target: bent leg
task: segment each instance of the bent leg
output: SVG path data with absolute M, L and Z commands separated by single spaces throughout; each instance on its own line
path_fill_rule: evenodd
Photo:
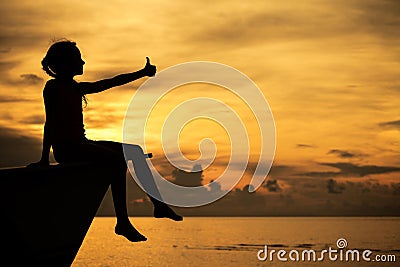
M 146 161 L 145 155 L 141 147 L 137 145 L 124 144 L 124 149 L 120 143 L 103 141 L 97 141 L 102 144 L 105 143 L 109 148 L 122 149 L 126 150 L 121 152 L 125 156 L 127 161 L 131 160 L 134 167 L 135 173 L 141 185 L 154 205 L 154 217 L 159 218 L 169 218 L 176 221 L 180 221 L 183 220 L 182 216 L 178 215 L 167 205 L 163 201 L 150 169 Z
M 154 180 L 154 178 L 148 165 L 146 160 L 145 155 L 141 147 L 137 145 L 130 145 L 124 144 L 124 152 L 126 156 L 128 161 L 131 160 L 134 168 L 135 173 L 141 185 L 145 192 L 153 198 L 152 202 L 154 198 L 162 202 L 163 202 L 162 197 Z
M 167 205 L 163 201 L 160 193 L 154 180 L 153 176 L 147 163 L 145 158 L 144 153 L 141 147 L 137 145 L 129 145 L 125 144 L 125 154 L 128 158 L 128 160 L 132 160 L 132 163 L 134 167 L 135 173 L 137 177 L 145 191 L 148 195 L 154 206 L 154 217 L 159 218 L 169 218 L 176 221 L 180 221 L 183 220 L 183 217 L 177 214 Z

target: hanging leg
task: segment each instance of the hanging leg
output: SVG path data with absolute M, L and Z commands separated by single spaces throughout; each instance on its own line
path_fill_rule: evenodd
M 137 145 L 126 145 L 125 149 L 125 153 L 132 162 L 137 177 L 145 191 L 148 195 L 154 206 L 154 217 L 159 218 L 169 218 L 176 221 L 182 221 L 183 217 L 177 214 L 166 204 L 162 200 L 162 198 L 146 161 L 146 155 L 143 151 L 141 147 Z

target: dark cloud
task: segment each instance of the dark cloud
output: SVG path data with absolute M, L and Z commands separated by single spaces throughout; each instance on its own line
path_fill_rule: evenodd
M 299 148 L 314 148 L 315 146 L 308 144 L 297 144 L 296 147 Z
M 5 53 L 3 54 L 8 53 L 11 51 L 11 48 L 0 48 L 0 53 Z
M 38 161 L 40 159 L 41 151 L 41 140 L 34 138 L 28 136 L 9 128 L 0 127 L 0 167 L 7 167 L 24 166 L 32 162 Z
M 0 95 L 0 103 L 18 102 L 22 102 L 29 101 L 31 100 L 18 96 L 2 95 Z
M 321 165 L 329 166 L 340 169 L 340 172 L 349 174 L 350 175 L 359 175 L 360 177 L 372 174 L 380 174 L 393 172 L 400 171 L 400 167 L 388 166 L 366 165 L 358 165 L 350 163 L 321 163 Z
M 122 116 L 116 115 L 114 114 L 118 112 L 113 113 L 105 111 L 97 110 L 97 113 L 93 112 L 89 113 L 91 114 L 84 117 L 85 126 L 86 124 L 87 128 L 93 129 L 97 128 L 101 129 L 110 128 L 114 127 L 117 123 L 117 122 L 122 121 Z M 86 100 L 88 101 L 87 107 L 90 108 L 91 104 L 90 99 Z
M 15 61 L 0 61 L 0 74 L 3 75 L 5 74 L 3 73 L 7 73 L 18 65 L 19 63 Z
M 174 210 L 184 216 L 259 216 L 266 215 L 266 200 L 263 195 L 256 192 L 250 193 L 248 191 L 248 186 L 244 186 L 242 190 L 238 188 L 230 192 L 222 198 L 212 203 L 200 207 L 184 208 L 175 207 Z M 133 216 L 152 216 L 153 206 L 147 197 L 129 200 L 129 214 Z M 107 200 L 103 200 L 102 209 L 99 215 L 106 216 L 114 215 L 113 214 L 112 202 L 110 193 L 108 193 Z
M 222 189 L 221 184 L 213 180 L 210 181 L 209 189 L 210 187 L 210 192 L 213 193 L 217 193 L 222 191 Z
M 19 65 L 21 63 L 14 61 L 4 61 L 0 62 L 0 74 L 2 77 L 1 83 L 9 85 L 11 86 L 22 85 L 42 85 L 44 81 L 44 79 L 39 76 L 35 74 L 29 73 L 20 74 L 19 77 L 15 77 L 12 71 L 15 67 Z
M 343 185 L 342 184 L 338 184 L 334 179 L 330 179 L 327 181 L 327 185 L 328 193 L 336 194 L 343 193 L 341 192 L 345 189 Z
M 302 36 L 307 36 L 314 33 L 308 30 L 310 26 L 313 22 L 308 18 L 307 20 L 298 12 L 294 12 L 289 15 L 282 10 L 282 12 L 274 12 L 267 9 L 260 8 L 259 10 L 250 12 L 245 15 L 243 13 L 231 15 L 226 15 L 219 23 L 215 23 L 210 27 L 204 28 L 188 36 L 193 40 L 200 40 L 203 44 L 209 42 L 223 42 L 227 45 L 237 45 L 244 42 L 251 43 L 267 39 L 269 40 L 296 39 Z
M 284 165 L 272 165 L 270 172 L 270 174 L 276 176 L 286 174 L 289 172 L 293 171 L 295 168 L 294 166 Z
M 242 188 L 236 188 L 217 201 L 200 207 L 188 208 L 173 208 L 179 213 L 185 216 L 398 216 L 400 209 L 397 199 L 400 193 L 400 183 L 384 184 L 375 179 L 370 179 L 366 181 L 354 182 L 349 181 L 339 182 L 333 179 L 325 180 L 310 178 L 284 180 L 289 183 L 289 188 L 276 193 L 265 194 L 262 190 L 251 193 L 247 192 L 251 185 L 247 185 Z M 133 216 L 152 216 L 153 206 L 149 199 L 135 183 L 128 179 L 128 204 L 129 214 Z M 111 192 L 108 192 L 99 211 L 98 215 L 107 216 L 114 215 Z M 270 185 L 279 184 L 271 181 Z
M 27 117 L 20 121 L 21 123 L 28 124 L 40 124 L 38 125 L 44 124 L 45 120 L 45 116 L 43 115 L 33 115 L 28 117 Z
M 294 166 L 284 165 L 277 165 L 273 164 L 268 174 L 270 176 L 276 177 L 279 176 L 287 176 L 295 172 L 295 168 Z M 249 162 L 246 169 L 246 173 L 250 175 L 253 175 L 258 163 L 256 162 Z
M 400 171 L 400 167 L 388 166 L 366 165 L 358 165 L 350 163 L 340 162 L 336 163 L 318 163 L 323 166 L 327 166 L 339 169 L 339 171 L 335 172 L 330 171 L 328 172 L 309 172 L 301 174 L 306 176 L 313 177 L 318 177 L 322 178 L 327 177 L 362 177 L 373 174 L 382 174 L 387 173 L 396 172 Z
M 0 83 L 10 85 L 14 85 L 15 82 L 13 80 L 10 76 L 11 71 L 18 65 L 19 65 L 19 63 L 15 61 L 0 61 L 0 75 L 2 78 L 0 81 Z
M 36 29 L 32 29 L 32 25 L 24 25 L 24 23 L 29 24 L 33 24 L 39 22 L 39 24 L 44 22 L 39 18 L 44 14 L 34 9 L 29 9 L 29 11 L 24 11 L 32 14 L 32 16 L 26 17 L 19 20 L 15 18 L 23 12 L 25 12 L 21 10 L 16 10 L 16 13 L 12 12 L 13 11 L 6 12 L 10 19 L 8 20 L 3 17 L 2 21 L 5 21 L 6 23 L 0 23 L 1 30 L 0 43 L 7 47 L 16 51 L 20 48 L 29 49 L 33 47 L 39 47 L 44 52 L 51 40 L 51 36 L 48 31 L 43 31 Z M 38 17 L 35 19 L 33 13 L 37 13 Z M 38 25 L 38 27 L 43 27 L 44 25 L 43 23 L 42 25 Z
M 387 127 L 400 128 L 400 120 L 397 120 L 393 121 L 383 122 L 379 124 L 382 127 Z
M 392 183 L 391 186 L 393 190 L 393 195 L 400 195 L 400 183 Z
M 0 115 L 0 119 L 6 120 L 10 121 L 13 120 L 13 115 L 12 117 L 11 113 L 7 112 L 5 112 Z M 0 102 L 1 104 L 1 100 Z
M 168 180 L 174 180 L 171 177 L 172 172 L 176 169 L 168 160 L 165 156 L 164 154 L 153 154 L 153 156 L 151 159 L 151 161 L 153 165 L 157 170 L 157 171 L 161 176 L 166 178 Z M 147 151 L 150 152 L 152 151 Z
M 269 179 L 265 182 L 264 187 L 268 189 L 269 192 L 278 192 L 282 190 L 277 181 L 278 180 L 273 179 Z
M 44 80 L 44 79 L 34 74 L 21 74 L 20 77 L 22 79 L 22 83 L 27 84 L 33 85 L 42 84 Z
M 343 1 L 331 1 L 323 5 L 318 5 L 312 1 L 302 4 L 301 8 L 289 7 L 284 5 L 272 7 L 267 1 L 260 1 L 249 7 L 236 10 L 222 11 L 215 14 L 208 13 L 208 17 L 212 17 L 212 23 L 207 27 L 192 28 L 190 33 L 185 36 L 191 40 L 204 45 L 211 44 L 223 44 L 226 49 L 239 46 L 247 46 L 277 42 L 285 42 L 305 40 L 329 39 L 334 37 L 338 40 L 350 40 L 347 42 L 357 42 L 357 39 L 350 41 L 356 35 L 369 35 L 376 36 L 380 43 L 384 42 L 395 47 L 399 39 L 396 33 L 400 25 L 400 15 L 398 1 L 355 0 Z
M 201 166 L 197 165 L 195 165 L 190 173 L 183 170 L 177 169 L 175 169 L 172 173 L 172 177 L 174 178 L 173 183 L 174 183 L 181 186 L 191 187 L 202 186 L 203 177 L 202 173 L 203 172 L 198 170 L 200 169 L 201 170 Z
M 343 150 L 337 149 L 333 149 L 329 151 L 328 154 L 334 154 L 342 158 L 352 158 L 356 156 L 356 155 L 350 152 Z
M 398 216 L 400 209 L 397 199 L 400 193 L 400 183 L 386 184 L 382 184 L 377 181 L 370 180 L 363 182 L 338 182 L 334 179 L 328 180 L 314 180 L 312 186 L 304 187 L 302 183 L 292 184 L 290 193 L 282 191 L 282 192 L 270 194 L 264 194 L 259 191 L 248 193 L 249 184 L 241 188 L 236 188 L 225 196 L 217 201 L 204 206 L 192 208 L 174 208 L 181 214 L 185 216 Z M 131 200 L 129 208 L 131 215 L 147 215 L 151 216 L 153 208 L 151 203 L 146 197 L 139 199 Z M 112 201 L 109 205 L 112 212 Z
M 364 31 L 372 32 L 377 35 L 384 38 L 397 39 L 398 35 L 394 33 L 399 29 L 400 25 L 400 6 L 398 0 L 386 0 L 380 1 L 368 0 L 366 1 L 352 1 L 353 8 L 357 10 L 357 18 L 359 23 Z

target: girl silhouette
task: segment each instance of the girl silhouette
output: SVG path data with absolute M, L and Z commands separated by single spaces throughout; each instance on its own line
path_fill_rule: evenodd
M 100 80 L 95 82 L 78 82 L 74 80 L 74 76 L 83 74 L 83 65 L 86 63 L 82 60 L 80 51 L 73 41 L 60 41 L 51 45 L 41 63 L 44 70 L 48 75 L 54 78 L 47 81 L 43 91 L 46 116 L 46 121 L 44 127 L 42 155 L 40 161 L 30 165 L 37 166 L 49 165 L 49 154 L 51 146 L 57 162 L 62 163 L 91 161 L 108 163 L 112 166 L 116 166 L 116 174 L 111 181 L 112 194 L 117 220 L 115 228 L 115 233 L 123 236 L 132 242 L 145 241 L 146 237 L 139 233 L 131 223 L 128 217 L 126 203 L 126 175 L 127 167 L 122 144 L 111 141 L 94 141 L 86 138 L 83 121 L 82 102 L 86 103 L 85 95 L 99 92 L 128 83 L 143 77 L 156 75 L 156 67 L 150 64 L 149 57 L 144 68 L 135 72 L 122 74 L 109 79 Z M 154 187 L 150 190 L 158 192 L 141 147 L 134 145 L 130 145 L 130 153 L 136 174 L 141 181 L 145 181 L 145 187 Z M 165 217 L 178 221 L 184 219 L 175 213 L 172 209 L 163 202 L 149 196 L 154 206 L 154 217 L 159 218 Z

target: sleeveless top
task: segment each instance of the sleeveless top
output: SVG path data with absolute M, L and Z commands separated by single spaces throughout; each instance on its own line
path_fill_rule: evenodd
M 86 139 L 83 119 L 82 98 L 83 94 L 80 90 L 77 82 L 73 80 L 67 83 L 58 81 L 55 78 L 47 82 L 43 91 L 46 114 L 46 127 L 48 128 L 50 140 L 52 145 L 63 145 L 73 143 L 79 143 Z

